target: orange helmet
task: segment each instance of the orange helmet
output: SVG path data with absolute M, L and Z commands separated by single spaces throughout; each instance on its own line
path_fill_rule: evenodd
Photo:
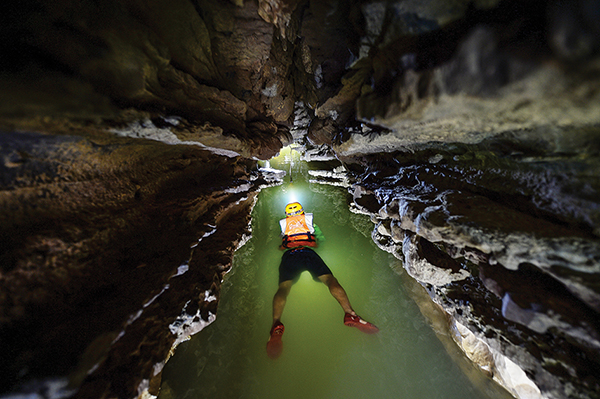
M 289 217 L 304 213 L 302 205 L 298 202 L 294 202 L 286 205 L 285 209 L 285 213 L 287 217 Z

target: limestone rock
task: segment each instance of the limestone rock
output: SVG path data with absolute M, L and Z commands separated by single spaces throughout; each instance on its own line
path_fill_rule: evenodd
M 100 391 L 109 396 L 134 397 L 142 380 L 150 378 L 164 360 L 179 337 L 177 317 L 183 313 L 191 315 L 197 325 L 208 322 L 215 313 L 220 282 L 231 261 L 233 251 L 247 229 L 249 210 L 258 182 L 249 185 L 251 163 L 240 158 L 217 155 L 201 148 L 122 138 L 98 138 L 91 140 L 75 136 L 54 136 L 22 132 L 3 132 L 1 136 L 2 160 L 2 189 L 0 196 L 3 212 L 0 219 L 2 249 L 0 283 L 2 358 L 14 360 L 2 364 L 1 387 L 31 394 L 62 386 L 63 393 L 96 397 Z M 241 185 L 242 181 L 249 187 L 244 190 L 224 190 Z M 224 184 L 228 179 L 230 183 L 215 191 L 214 184 Z

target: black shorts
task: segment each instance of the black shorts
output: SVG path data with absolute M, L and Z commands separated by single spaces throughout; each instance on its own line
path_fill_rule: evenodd
M 283 254 L 279 268 L 279 283 L 290 280 L 295 281 L 299 278 L 300 274 L 304 271 L 309 271 L 315 280 L 320 276 L 328 274 L 332 274 L 332 272 L 318 254 L 310 248 L 304 247 L 288 250 Z

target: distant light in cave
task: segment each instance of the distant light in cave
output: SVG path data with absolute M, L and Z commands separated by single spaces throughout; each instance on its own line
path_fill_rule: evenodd
M 269 167 L 285 171 L 287 177 L 283 184 L 282 192 L 284 193 L 283 198 L 285 200 L 285 204 L 292 202 L 298 202 L 302 203 L 303 198 L 302 194 L 304 185 L 294 183 L 294 176 L 300 171 L 294 170 L 302 161 L 300 152 L 296 150 L 297 145 L 291 145 L 282 148 L 278 155 L 265 162 L 264 166 L 268 168 Z

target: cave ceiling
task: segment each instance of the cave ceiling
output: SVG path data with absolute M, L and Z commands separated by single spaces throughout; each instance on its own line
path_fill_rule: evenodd
M 537 130 L 542 137 L 575 126 L 597 124 L 598 118 L 596 49 L 599 35 L 591 1 L 582 1 L 579 8 L 551 2 L 479 1 L 318 2 L 300 1 L 105 1 L 102 5 L 89 2 L 33 1 L 5 3 L 2 23 L 3 45 L 2 116 L 5 126 L 68 132 L 69 124 L 104 126 L 107 131 L 148 120 L 160 120 L 178 139 L 228 149 L 249 157 L 268 158 L 293 139 L 288 134 L 299 106 L 309 109 L 314 144 L 335 142 L 335 151 L 343 155 L 387 151 L 430 142 L 457 142 L 476 143 L 502 133 Z

